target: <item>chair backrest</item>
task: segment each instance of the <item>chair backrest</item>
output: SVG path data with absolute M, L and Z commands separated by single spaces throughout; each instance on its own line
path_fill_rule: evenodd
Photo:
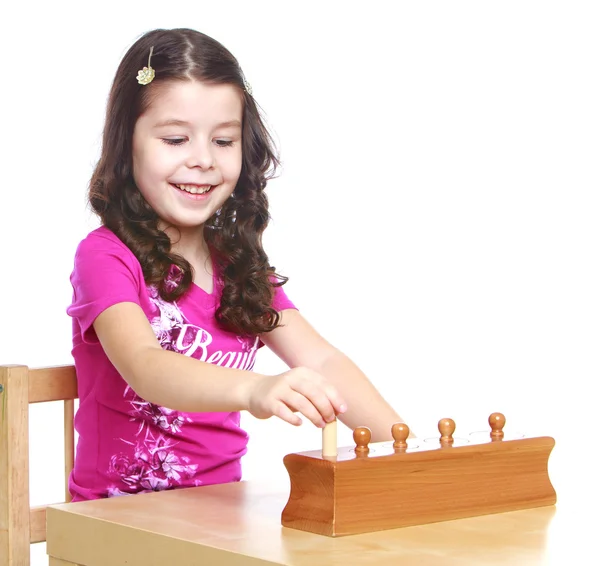
M 0 566 L 20 566 L 29 564 L 30 544 L 46 541 L 46 505 L 32 508 L 30 504 L 29 481 L 29 404 L 53 401 L 64 401 L 65 503 L 70 501 L 68 482 L 74 459 L 74 400 L 78 398 L 75 368 L 71 365 L 31 369 L 22 365 L 0 366 Z

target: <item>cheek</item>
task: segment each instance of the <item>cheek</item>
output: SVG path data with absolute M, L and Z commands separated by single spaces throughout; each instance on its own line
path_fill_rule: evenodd
M 133 161 L 134 168 L 134 178 L 144 183 L 155 183 L 159 181 L 163 181 L 173 173 L 173 169 L 176 168 L 172 158 L 170 160 L 168 153 L 164 151 L 159 147 L 146 148 L 143 152 L 138 152 Z
M 134 180 L 139 188 L 146 183 L 148 179 L 152 177 L 151 173 L 152 169 L 148 167 L 153 162 L 152 157 L 149 153 L 148 148 L 142 144 L 138 145 L 134 144 L 132 155 L 133 172 Z
M 147 184 L 149 179 L 148 170 L 145 165 L 143 157 L 139 155 L 133 157 L 133 175 L 134 181 L 138 188 L 143 192 Z
M 237 181 L 241 172 L 242 164 L 242 157 L 241 150 L 231 155 L 228 161 L 227 166 L 227 176 L 230 180 Z

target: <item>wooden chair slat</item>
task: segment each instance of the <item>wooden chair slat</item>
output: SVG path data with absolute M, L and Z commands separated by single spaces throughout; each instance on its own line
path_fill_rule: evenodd
M 70 502 L 72 498 L 69 489 L 69 478 L 74 466 L 74 446 L 75 442 L 74 437 L 74 400 L 64 400 L 64 466 L 65 482 L 64 486 L 65 498 L 65 502 Z
M 30 512 L 30 543 L 44 542 L 46 539 L 46 505 L 43 506 L 33 507 Z
M 29 403 L 36 403 L 43 402 L 75 399 L 78 397 L 76 375 L 74 366 L 55 366 L 51 367 L 39 368 L 29 370 Z
M 75 401 L 78 397 L 75 366 L 57 366 L 32 369 L 22 365 L 1 365 L 0 370 L 0 566 L 28 566 L 30 562 L 30 544 L 46 541 L 46 505 L 31 508 L 29 486 L 29 404 L 64 400 L 64 473 L 65 502 L 70 501 L 68 482 L 74 463 L 75 438 L 73 424 Z
M 23 555 L 29 556 L 30 537 L 29 512 L 29 443 L 28 408 L 28 368 L 23 366 L 2 366 L 0 370 L 0 384 L 2 388 L 0 395 L 0 563 L 10 565 L 24 564 Z

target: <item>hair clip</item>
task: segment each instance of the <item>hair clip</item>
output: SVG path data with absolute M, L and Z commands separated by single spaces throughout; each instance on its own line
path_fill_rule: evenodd
M 152 68 L 150 64 L 153 51 L 153 45 L 150 50 L 148 61 L 148 66 L 138 71 L 137 78 L 138 83 L 142 85 L 146 85 L 150 83 L 155 77 L 155 72 L 153 68 Z
M 243 79 L 244 89 L 249 95 L 252 95 L 252 89 L 251 85 L 247 82 L 245 78 Z

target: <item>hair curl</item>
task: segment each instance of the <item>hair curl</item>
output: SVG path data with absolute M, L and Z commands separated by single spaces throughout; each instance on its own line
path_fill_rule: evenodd
M 89 203 L 106 227 L 112 231 L 130 248 L 141 264 L 146 284 L 155 285 L 163 300 L 174 301 L 187 291 L 193 280 L 193 270 L 188 261 L 171 251 L 171 242 L 166 233 L 158 228 L 159 218 L 136 187 L 133 176 L 132 143 L 135 123 L 151 102 L 161 84 L 171 81 L 197 80 L 209 84 L 229 84 L 238 87 L 243 97 L 242 154 L 241 174 L 232 196 L 204 226 L 204 236 L 213 256 L 223 283 L 221 301 L 216 313 L 217 322 L 228 330 L 247 335 L 254 335 L 272 330 L 280 324 L 279 314 L 272 306 L 274 287 L 282 285 L 288 280 L 274 271 L 262 246 L 262 235 L 270 219 L 265 189 L 268 179 L 272 178 L 279 163 L 274 151 L 274 144 L 264 124 L 254 99 L 245 89 L 244 76 L 235 57 L 217 41 L 197 31 L 189 29 L 159 30 L 147 33 L 138 39 L 124 56 L 118 68 L 109 96 L 100 158 L 90 180 Z M 146 64 L 151 46 L 153 50 L 151 65 L 156 71 L 156 78 L 148 86 L 140 86 L 135 79 L 138 70 Z M 168 276 L 175 265 L 180 274 L 174 285 Z

